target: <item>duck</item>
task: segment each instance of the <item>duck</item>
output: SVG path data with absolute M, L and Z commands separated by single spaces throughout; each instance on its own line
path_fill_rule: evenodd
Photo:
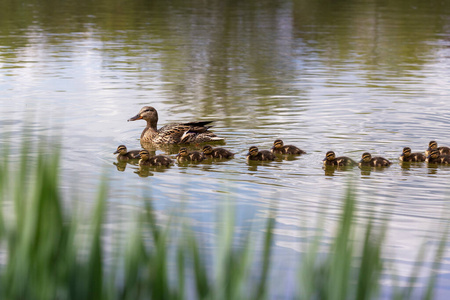
M 205 158 L 203 153 L 198 151 L 188 152 L 188 151 L 186 147 L 181 147 L 177 156 L 177 162 L 181 163 L 184 162 L 200 162 L 204 160 Z
M 425 155 L 419 152 L 413 153 L 411 153 L 411 148 L 409 147 L 404 147 L 402 153 L 399 158 L 400 161 L 403 162 L 421 162 L 425 161 L 426 157 Z
M 147 125 L 143 131 L 140 138 L 144 142 L 150 142 L 156 144 L 171 144 L 196 143 L 213 142 L 211 141 L 219 142 L 223 142 L 224 139 L 216 136 L 213 132 L 209 131 L 210 126 L 206 126 L 214 121 L 206 121 L 183 123 L 172 123 L 164 126 L 157 130 L 158 115 L 157 110 L 151 106 L 143 106 L 138 114 L 127 120 L 129 121 L 133 121 L 142 119 L 146 121 Z
M 252 146 L 249 148 L 249 152 L 247 154 L 247 160 L 254 161 L 274 161 L 276 157 L 275 156 L 275 155 L 268 150 L 259 150 L 256 146 Z
M 430 164 L 450 164 L 450 156 L 446 155 L 442 155 L 438 149 L 432 149 L 426 159 L 426 162 Z
M 210 145 L 205 145 L 202 149 L 203 155 L 204 153 L 205 158 L 224 159 L 229 159 L 233 158 L 235 154 L 223 148 L 212 148 L 212 146 Z
M 173 164 L 173 160 L 168 157 L 162 155 L 158 155 L 150 157 L 148 150 L 141 150 L 139 153 L 139 159 L 140 157 L 139 164 L 141 166 L 163 166 L 168 167 Z
M 323 165 L 326 166 L 352 166 L 356 164 L 356 162 L 350 158 L 345 156 L 336 157 L 335 152 L 333 151 L 329 151 L 326 153 L 326 157 L 323 160 Z
M 425 152 L 425 156 L 429 156 L 431 154 L 431 150 L 435 149 L 439 150 L 440 154 L 443 155 L 450 155 L 450 148 L 444 146 L 438 147 L 438 145 L 436 141 L 431 141 L 430 140 L 429 145 L 428 149 Z
M 140 150 L 134 150 L 128 151 L 126 146 L 124 145 L 120 145 L 116 148 L 118 149 L 112 154 L 118 154 L 116 158 L 120 161 L 127 161 L 133 159 L 138 159 L 139 153 Z
M 280 154 L 295 155 L 299 155 L 307 153 L 294 145 L 284 145 L 283 141 L 281 139 L 277 139 L 278 140 L 275 140 L 272 149 L 271 147 L 271 152 L 274 154 Z
M 362 167 L 370 166 L 371 167 L 387 167 L 391 165 L 391 162 L 388 160 L 382 157 L 372 157 L 370 153 L 366 152 L 362 154 L 362 158 L 359 162 L 359 166 Z

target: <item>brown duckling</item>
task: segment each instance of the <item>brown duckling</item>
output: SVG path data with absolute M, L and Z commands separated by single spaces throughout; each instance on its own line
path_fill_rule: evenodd
M 386 167 L 390 165 L 391 163 L 390 161 L 382 157 L 372 157 L 370 153 L 366 152 L 362 154 L 362 158 L 359 163 L 359 166 L 362 167 L 368 166 L 373 167 Z
M 233 158 L 235 154 L 223 148 L 211 148 L 213 147 L 209 145 L 205 145 L 202 149 L 205 158 L 224 159 L 229 159 Z
M 157 144 L 169 144 L 192 143 L 202 143 L 212 141 L 222 141 L 225 139 L 217 137 L 213 132 L 207 130 L 212 126 L 205 126 L 213 122 L 211 121 L 180 123 L 176 123 L 168 124 L 157 130 L 158 114 L 155 108 L 150 106 L 144 106 L 137 115 L 129 119 L 128 121 L 133 121 L 142 119 L 146 121 L 147 125 L 141 135 L 141 141 L 146 142 L 151 142 Z
M 272 149 L 271 147 L 271 152 L 274 154 L 280 154 L 295 155 L 299 155 L 307 153 L 294 145 L 284 145 L 283 141 L 281 139 L 277 139 L 278 140 L 275 140 Z
M 410 147 L 406 147 L 402 149 L 404 150 L 403 151 L 399 158 L 400 161 L 403 162 L 421 162 L 425 161 L 426 157 L 424 154 L 418 152 L 414 153 L 411 153 L 411 149 Z
M 187 148 L 183 147 L 182 148 L 181 147 L 177 156 L 177 162 L 200 162 L 205 159 L 205 158 L 202 152 L 195 151 L 191 152 L 188 152 Z
M 356 164 L 357 163 L 350 158 L 345 156 L 336 157 L 334 152 L 332 151 L 328 151 L 326 154 L 326 156 L 323 160 L 323 165 L 326 166 L 352 166 Z
M 133 159 L 139 159 L 139 151 L 141 150 L 134 150 L 128 151 L 126 146 L 124 145 L 119 145 L 117 149 L 113 154 L 118 154 L 117 157 L 117 159 L 121 161 L 125 161 Z
M 430 140 L 429 145 L 428 149 L 425 152 L 425 156 L 429 156 L 431 154 L 431 150 L 436 149 L 440 152 L 441 155 L 450 155 L 450 148 L 444 146 L 438 147 L 438 145 L 436 141 L 431 141 Z
M 161 155 L 154 156 L 150 157 L 148 150 L 141 150 L 139 153 L 140 160 L 139 161 L 139 165 L 142 166 L 165 166 L 167 167 L 173 164 L 173 160 L 165 156 Z
M 450 164 L 450 156 L 446 155 L 442 155 L 438 149 L 433 149 L 432 151 L 431 149 L 430 155 L 426 158 L 426 162 L 430 164 Z
M 261 151 L 255 146 L 251 146 L 247 155 L 247 160 L 256 161 L 272 161 L 276 159 L 275 155 L 268 150 L 261 150 Z

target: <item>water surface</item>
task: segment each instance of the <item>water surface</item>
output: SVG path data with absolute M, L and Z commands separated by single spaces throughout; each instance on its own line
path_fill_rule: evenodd
M 120 228 L 134 221 L 130 212 L 140 210 L 146 198 L 150 196 L 160 215 L 166 215 L 182 206 L 197 232 L 212 233 L 222 204 L 235 202 L 240 227 L 244 232 L 265 218 L 271 206 L 276 206 L 275 274 L 295 277 L 293 265 L 305 243 L 318 234 L 318 217 L 324 217 L 322 228 L 328 236 L 332 236 L 349 180 L 356 186 L 360 222 L 373 215 L 380 220 L 389 219 L 386 256 L 392 263 L 392 274 L 409 275 L 421 243 L 435 245 L 448 212 L 450 168 L 415 164 L 405 167 L 398 165 L 398 157 L 405 146 L 424 152 L 430 139 L 450 147 L 449 123 L 450 7 L 443 1 L 211 1 L 207 3 L 190 1 L 65 1 L 41 1 L 1 2 L 0 7 L 0 72 L 2 145 L 9 140 L 13 151 L 19 150 L 22 137 L 34 140 L 57 135 L 61 138 L 64 193 L 85 201 L 93 199 L 101 176 L 106 172 L 110 180 L 109 208 L 116 219 L 110 226 Z M 151 172 L 139 177 L 137 166 L 128 164 L 125 169 L 116 167 L 113 152 L 120 143 L 131 149 L 140 149 L 139 137 L 144 125 L 144 121 L 126 122 L 145 105 L 153 105 L 159 111 L 159 125 L 196 120 L 216 120 L 212 131 L 226 139 L 225 147 L 237 153 L 235 159 L 226 162 L 173 167 L 163 172 Z M 363 152 L 384 156 L 394 163 L 389 169 L 364 172 L 356 168 L 345 171 L 325 172 L 320 163 L 329 149 L 358 161 Z M 247 165 L 245 155 L 252 144 L 268 150 L 278 137 L 308 152 L 299 158 L 260 165 Z M 450 293 L 450 254 L 447 250 L 438 287 L 438 298 L 445 299 Z M 295 287 L 283 281 L 280 295 L 288 295 Z M 392 284 L 386 275 L 385 287 Z

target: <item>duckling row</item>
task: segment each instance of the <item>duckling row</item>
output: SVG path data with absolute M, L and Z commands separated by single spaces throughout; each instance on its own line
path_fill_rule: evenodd
M 446 147 L 437 147 L 436 141 L 431 141 L 427 150 L 423 153 L 418 152 L 412 153 L 411 148 L 405 147 L 399 158 L 400 162 L 427 162 L 433 164 L 450 164 L 450 148 Z M 351 166 L 358 165 L 361 167 L 387 167 L 392 164 L 388 159 L 381 157 L 374 157 L 368 152 L 363 153 L 361 159 L 358 163 L 348 157 L 344 156 L 336 157 L 335 151 L 328 151 L 323 161 L 323 166 Z M 224 148 L 214 148 L 209 145 L 205 145 L 201 152 L 197 151 L 190 151 L 185 147 L 180 148 L 176 158 L 177 162 L 181 163 L 192 162 L 199 162 L 209 159 L 232 159 L 235 154 Z M 247 155 L 247 160 L 252 161 L 272 161 L 276 159 L 276 155 L 301 155 L 307 153 L 294 145 L 284 145 L 283 140 L 277 139 L 270 150 L 260 150 L 255 146 L 251 146 Z M 162 155 L 150 156 L 149 150 L 136 150 L 128 151 L 125 145 L 120 145 L 114 154 L 118 154 L 117 159 L 121 161 L 126 161 L 135 159 L 139 159 L 139 165 L 150 166 L 170 166 L 174 161 L 169 157 Z
M 181 163 L 190 162 L 200 162 L 204 160 L 211 159 L 221 160 L 226 159 L 232 159 L 235 154 L 228 150 L 223 148 L 214 148 L 210 145 L 206 145 L 202 148 L 202 152 L 194 151 L 189 152 L 187 148 L 185 147 L 180 148 L 176 158 L 177 162 Z M 119 145 L 114 154 L 118 154 L 117 159 L 120 161 L 126 161 L 135 159 L 139 159 L 139 165 L 156 166 L 169 166 L 173 163 L 172 159 L 164 155 L 150 156 L 149 150 L 134 150 L 128 151 L 126 145 Z M 274 145 L 271 150 L 260 150 L 255 146 L 250 147 L 246 158 L 251 161 L 271 161 L 275 160 L 276 154 L 293 155 L 299 155 L 307 153 L 294 145 L 284 145 L 283 140 L 275 140 Z
M 436 141 L 430 141 L 428 149 L 423 153 L 418 152 L 412 153 L 411 147 L 404 147 L 402 153 L 398 159 L 402 162 L 426 162 L 432 164 L 450 164 L 450 147 L 438 147 Z M 358 164 L 360 167 L 368 166 L 369 167 L 386 167 L 392 164 L 390 161 L 382 157 L 372 157 L 370 153 L 366 152 L 362 154 L 362 158 Z M 336 157 L 334 151 L 328 151 L 324 160 L 323 161 L 324 165 L 339 166 L 349 166 L 356 165 L 357 163 L 350 158 L 344 156 Z
M 114 154 L 118 154 L 116 158 L 120 161 L 126 161 L 139 159 L 139 165 L 148 166 L 169 166 L 174 163 L 170 157 L 162 155 L 150 156 L 149 150 L 134 150 L 128 151 L 126 145 L 120 145 L 114 153 Z M 186 147 L 181 147 L 175 159 L 180 163 L 191 162 L 200 162 L 209 159 L 229 159 L 233 158 L 235 154 L 223 148 L 214 148 L 210 145 L 206 145 L 202 148 L 202 152 L 194 151 L 189 152 Z
M 210 131 L 212 121 L 206 121 L 182 123 L 172 123 L 157 129 L 158 118 L 158 114 L 155 108 L 150 106 L 144 106 L 138 114 L 127 121 L 145 120 L 147 125 L 141 134 L 141 142 L 147 142 L 158 145 L 174 145 L 193 144 L 213 142 L 224 142 L 223 138 L 217 137 L 214 133 Z M 430 141 L 428 148 L 424 154 L 420 153 L 411 153 L 410 147 L 405 147 L 399 159 L 404 162 L 414 162 L 426 161 L 429 163 L 450 164 L 450 148 L 446 147 L 438 147 L 437 141 Z M 252 161 L 274 161 L 277 154 L 290 155 L 299 155 L 307 153 L 294 145 L 284 145 L 283 140 L 277 139 L 270 150 L 260 150 L 255 146 L 250 147 L 247 156 L 247 160 Z M 194 151 L 190 152 L 184 147 L 180 149 L 176 158 L 178 162 L 198 162 L 208 159 L 230 159 L 234 157 L 234 153 L 222 148 L 214 148 L 207 145 L 203 147 L 202 152 Z M 123 161 L 134 159 L 140 159 L 139 165 L 165 166 L 172 164 L 172 159 L 163 155 L 151 156 L 147 150 L 138 150 L 128 151 L 124 145 L 120 145 L 115 153 L 120 155 L 116 158 Z M 343 156 L 337 158 L 333 151 L 328 151 L 323 161 L 324 166 L 346 166 L 358 164 L 350 158 Z M 364 152 L 358 166 L 383 167 L 389 166 L 392 162 L 382 157 L 372 157 L 370 153 Z

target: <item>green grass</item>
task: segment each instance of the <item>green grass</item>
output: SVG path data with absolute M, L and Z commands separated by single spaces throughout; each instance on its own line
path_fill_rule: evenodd
M 90 218 L 91 229 L 87 232 L 82 231 L 80 221 L 74 216 L 65 212 L 59 186 L 59 156 L 38 154 L 32 158 L 25 149 L 32 149 L 25 144 L 21 162 L 17 165 L 4 160 L 0 161 L 0 199 L 2 206 L 0 213 L 0 299 L 269 299 L 275 288 L 270 281 L 275 222 L 274 217 L 267 217 L 261 244 L 257 243 L 251 231 L 237 242 L 235 237 L 233 211 L 229 212 L 223 221 L 227 223 L 218 230 L 217 251 L 207 252 L 200 234 L 183 225 L 176 225 L 170 220 L 163 224 L 157 222 L 154 209 L 148 205 L 123 244 L 114 248 L 113 259 L 106 259 L 105 245 L 102 240 L 108 187 L 106 180 L 100 185 L 94 212 Z M 298 267 L 298 281 L 296 294 L 290 295 L 291 299 L 375 299 L 380 296 L 380 279 L 386 266 L 382 258 L 384 240 L 388 223 L 378 226 L 369 218 L 365 226 L 356 225 L 356 200 L 350 186 L 345 198 L 338 228 L 329 247 L 325 247 L 324 238 L 320 236 L 310 243 L 295 263 Z M 429 276 L 428 288 L 419 296 L 413 287 L 422 266 L 422 256 L 418 256 L 416 266 L 409 279 L 410 287 L 397 289 L 392 295 L 391 299 L 432 299 L 437 275 L 445 248 L 448 225 L 442 232 L 443 238 L 435 254 L 434 274 Z M 83 238 L 79 238 L 81 230 Z

